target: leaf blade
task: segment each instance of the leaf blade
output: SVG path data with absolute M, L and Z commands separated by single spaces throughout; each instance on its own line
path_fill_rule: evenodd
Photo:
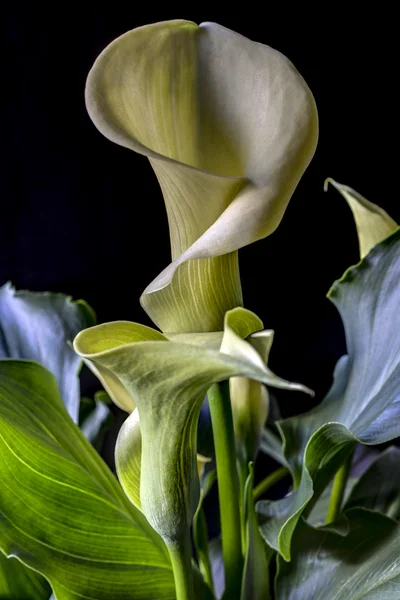
M 0 288 L 0 358 L 16 358 L 34 360 L 46 367 L 55 375 L 62 398 L 74 422 L 78 423 L 78 417 L 80 397 L 78 375 L 81 362 L 68 344 L 83 329 L 95 324 L 95 317 L 91 308 L 83 301 L 74 301 L 63 294 L 17 291 L 8 283 Z
M 0 362 L 0 441 L 1 449 L 0 472 L 4 484 L 0 492 L 0 512 L 2 516 L 2 535 L 0 542 L 3 552 L 15 554 L 26 564 L 44 574 L 49 580 L 57 597 L 62 600 L 71 598 L 122 599 L 174 598 L 174 585 L 169 561 L 163 544 L 141 514 L 129 502 L 110 472 L 78 429 L 69 419 L 57 392 L 55 381 L 49 373 L 35 363 L 8 360 Z
M 355 443 L 376 444 L 387 442 L 400 434 L 400 407 L 398 400 L 400 385 L 400 314 L 398 310 L 399 287 L 397 274 L 400 270 L 400 229 L 390 236 L 373 248 L 366 258 L 357 265 L 348 269 L 342 278 L 332 286 L 329 295 L 341 314 L 344 322 L 349 355 L 340 359 L 336 368 L 334 384 L 324 401 L 309 413 L 278 422 L 278 426 L 285 441 L 285 456 L 293 472 L 297 489 L 293 494 L 275 504 L 259 503 L 257 507 L 266 520 L 262 527 L 264 538 L 272 547 L 277 549 L 286 560 L 290 560 L 290 541 L 299 518 L 305 507 L 309 510 Z
M 391 600 L 400 594 L 400 561 L 398 552 L 399 536 L 400 532 L 399 527 L 394 521 L 380 514 L 362 509 L 353 509 L 346 512 L 349 522 L 349 532 L 344 536 L 325 529 L 319 530 L 313 528 L 302 521 L 295 533 L 294 542 L 293 562 L 286 563 L 279 557 L 278 562 L 278 571 L 276 583 L 276 592 L 279 600 L 325 600 L 329 590 L 329 600 L 367 600 Z
M 15 558 L 7 558 L 0 550 L 0 597 L 4 600 L 48 600 L 51 593 L 51 589 L 47 581 L 40 575 L 28 568 Z

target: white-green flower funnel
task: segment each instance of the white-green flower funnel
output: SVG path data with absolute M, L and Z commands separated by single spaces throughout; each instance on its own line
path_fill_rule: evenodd
M 168 215 L 172 261 L 145 290 L 141 299 L 142 305 L 157 326 L 164 332 L 222 331 L 225 312 L 242 304 L 237 250 L 272 233 L 279 225 L 288 203 L 316 148 L 318 133 L 317 111 L 313 97 L 306 83 L 289 60 L 278 51 L 250 40 L 215 23 L 194 24 L 181 19 L 144 26 L 128 32 L 111 43 L 98 57 L 88 77 L 86 89 L 87 108 L 96 127 L 109 139 L 148 157 L 160 183 Z M 140 186 L 135 186 L 136 176 L 132 176 L 132 190 L 127 190 L 127 202 L 148 201 Z

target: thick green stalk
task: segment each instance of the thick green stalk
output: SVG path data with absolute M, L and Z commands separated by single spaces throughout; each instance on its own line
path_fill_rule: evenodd
M 209 389 L 208 394 L 215 448 L 220 508 L 221 532 L 226 584 L 225 597 L 231 600 L 239 600 L 240 594 L 243 566 L 243 562 L 240 521 L 239 498 L 239 484 L 236 463 L 236 456 L 234 432 L 229 390 L 229 381 L 214 385 Z
M 264 493 L 290 473 L 288 468 L 282 467 L 276 470 L 269 475 L 256 486 L 254 490 L 253 495 L 254 500 L 258 500 Z
M 174 576 L 176 593 L 176 600 L 194 600 L 193 574 L 192 571 L 192 552 L 190 534 L 190 530 L 188 529 L 186 534 L 179 544 L 167 544 L 172 566 Z
M 350 471 L 353 454 L 353 452 L 350 454 L 337 472 L 334 479 L 330 499 L 326 520 L 326 524 L 334 522 L 340 514 L 343 502 L 347 482 Z

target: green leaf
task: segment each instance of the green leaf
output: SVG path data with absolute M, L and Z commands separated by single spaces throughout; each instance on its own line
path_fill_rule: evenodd
M 346 503 L 345 508 L 363 507 L 372 510 L 378 511 L 396 519 L 400 519 L 400 451 L 397 447 L 391 446 L 382 452 L 373 462 L 352 488 L 351 493 Z
M 315 409 L 304 415 L 294 417 L 278 423 L 285 443 L 285 455 L 294 475 L 295 485 L 298 489 L 291 495 L 275 503 L 259 502 L 258 509 L 265 521 L 262 527 L 263 535 L 268 543 L 279 551 L 286 560 L 290 560 L 290 547 L 291 537 L 300 516 L 312 498 L 316 500 L 357 441 L 366 444 L 377 444 L 386 442 L 400 435 L 400 323 L 398 274 L 400 270 L 400 229 L 372 249 L 368 256 L 356 266 L 349 269 L 339 281 L 335 283 L 329 293 L 329 297 L 337 307 L 343 319 L 349 355 L 338 362 L 333 385 L 325 400 Z
M 312 497 L 315 502 L 329 483 L 333 475 L 356 444 L 356 440 L 346 427 L 338 423 L 330 423 L 321 427 L 311 438 L 305 449 L 304 458 L 304 467 L 298 489 L 282 499 L 275 502 L 267 501 L 262 501 L 257 504 L 257 511 L 262 518 L 261 532 L 267 543 L 276 550 L 287 560 L 291 560 L 291 539 L 300 517 L 307 506 L 309 510 L 313 507 L 309 504 Z
M 77 423 L 80 398 L 78 374 L 82 362 L 68 344 L 79 331 L 95 323 L 95 316 L 89 306 L 82 301 L 74 302 L 68 297 L 61 294 L 43 293 L 35 293 L 24 291 L 17 291 L 8 282 L 0 290 L 0 358 L 18 358 L 35 360 L 51 370 L 55 376 L 64 402 L 73 420 Z M 27 598 L 39 590 L 36 598 L 43 597 L 47 600 L 50 594 L 48 584 L 36 574 L 29 570 L 19 562 L 2 559 L 3 568 L 8 570 L 7 577 L 9 581 L 18 581 L 12 589 L 13 598 Z
M 257 516 L 255 510 L 253 498 L 254 469 L 251 463 L 249 466 L 249 475 L 246 482 L 245 493 L 246 532 L 245 555 L 245 560 L 243 577 L 241 595 L 241 600 L 270 600 L 270 588 L 269 565 L 274 553 L 264 542 L 259 531 Z
M 349 476 L 348 476 L 344 492 L 343 504 L 347 507 L 346 503 L 353 489 L 379 455 L 379 451 L 375 447 L 358 444 L 354 452 L 351 463 Z M 307 515 L 307 522 L 314 526 L 323 526 L 326 522 L 333 484 L 329 484 L 323 491 L 319 498 L 313 505 L 311 510 Z M 363 502 L 357 506 L 365 507 Z
M 156 598 L 172 600 L 175 596 L 172 572 L 163 542 L 151 528 L 142 515 L 127 499 L 115 478 L 68 415 L 59 395 L 54 377 L 39 364 L 23 361 L 6 360 L 0 362 L 0 503 L 1 526 L 0 547 L 5 554 L 16 556 L 25 564 L 43 574 L 51 584 L 58 600 L 74 600 L 90 598 L 97 600 L 148 600 Z
M 344 536 L 328 530 L 315 529 L 300 520 L 293 539 L 293 557 L 291 563 L 285 563 L 282 558 L 278 558 L 278 571 L 276 583 L 276 597 L 280 600 L 331 600 L 393 600 L 400 597 L 400 530 L 396 522 L 378 513 L 362 509 L 353 509 L 346 512 L 349 523 L 349 532 Z
M 168 541 L 179 539 L 191 522 L 199 501 L 199 480 L 197 471 L 196 448 L 197 427 L 201 405 L 208 389 L 214 383 L 225 380 L 232 376 L 243 375 L 276 387 L 309 391 L 304 386 L 289 383 L 273 374 L 264 363 L 257 350 L 237 335 L 235 329 L 243 333 L 243 323 L 247 323 L 249 316 L 244 308 L 227 313 L 225 330 L 220 352 L 202 346 L 168 341 L 162 334 L 138 324 L 121 322 L 100 325 L 80 333 L 73 344 L 77 352 L 95 363 L 97 370 L 105 368 L 119 379 L 135 401 L 139 412 L 142 441 L 142 450 L 140 484 L 140 498 L 142 510 L 156 531 Z M 131 452 L 128 431 L 136 418 L 133 413 L 124 423 L 117 443 L 116 456 L 119 477 L 126 490 L 129 490 Z
M 44 578 L 37 573 L 23 565 L 20 561 L 14 558 L 7 558 L 0 550 L 0 598 L 3 600 L 48 600 L 51 593 L 51 588 Z
M 148 157 L 159 181 L 166 205 L 171 244 L 172 262 L 144 291 L 140 303 L 163 332 L 183 332 L 218 331 L 222 329 L 225 312 L 242 303 L 237 250 L 272 233 L 279 224 L 288 203 L 315 150 L 318 136 L 318 119 L 314 99 L 303 79 L 286 57 L 272 48 L 252 41 L 215 23 L 196 24 L 188 21 L 174 20 L 139 27 L 117 38 L 100 54 L 89 74 L 86 89 L 86 103 L 89 114 L 97 128 L 110 140 Z
M 63 294 L 43 293 L 35 293 L 24 291 L 16 291 L 8 282 L 0 290 L 0 358 L 19 358 L 37 361 L 53 373 L 56 378 L 61 396 L 72 419 L 77 424 L 80 398 L 78 374 L 82 361 L 68 344 L 83 329 L 95 324 L 95 316 L 90 307 L 83 301 L 75 302 Z
M 325 182 L 325 190 L 326 192 L 329 182 L 339 191 L 346 200 L 353 214 L 355 221 L 358 235 L 360 252 L 360 257 L 364 258 L 374 246 L 383 240 L 397 229 L 398 225 L 385 211 L 375 204 L 369 201 L 360 194 L 348 186 L 338 183 L 329 177 Z

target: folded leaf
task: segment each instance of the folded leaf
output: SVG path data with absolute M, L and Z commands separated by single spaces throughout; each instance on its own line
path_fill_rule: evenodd
M 89 114 L 97 128 L 109 139 L 148 157 L 160 183 L 167 210 L 173 262 L 148 286 L 141 299 L 143 307 L 163 332 L 182 332 L 218 331 L 222 329 L 224 313 L 242 303 L 237 249 L 271 234 L 279 224 L 291 196 L 314 153 L 318 135 L 317 114 L 312 94 L 294 66 L 280 53 L 214 23 L 195 24 L 177 19 L 133 29 L 112 42 L 97 59 L 88 77 L 86 89 L 86 103 Z
M 276 597 L 280 600 L 333 600 L 393 600 L 400 597 L 400 556 L 398 550 L 400 543 L 400 528 L 394 521 L 378 513 L 362 509 L 353 509 L 346 512 L 349 523 L 349 533 L 345 536 L 325 530 L 317 530 L 300 520 L 293 539 L 293 560 L 287 564 L 280 558 L 278 562 L 278 571 L 276 583 Z
M 83 301 L 75 302 L 63 294 L 47 293 L 35 293 L 24 291 L 16 291 L 8 282 L 0 290 L 0 358 L 17 358 L 35 360 L 51 371 L 56 378 L 61 396 L 72 419 L 77 424 L 80 398 L 78 374 L 82 361 L 68 344 L 83 329 L 95 324 L 96 319 L 90 307 Z
M 348 186 L 338 183 L 329 177 L 325 182 L 325 190 L 326 192 L 329 182 L 339 191 L 346 200 L 353 214 L 355 221 L 358 235 L 360 251 L 360 257 L 364 258 L 373 247 L 384 239 L 397 229 L 398 225 L 382 208 L 366 199 L 360 194 Z
M 3 600 L 49 600 L 51 593 L 51 588 L 44 578 L 32 570 L 28 568 L 15 558 L 8 558 L 0 552 L 0 598 Z
M 172 571 L 164 545 L 141 514 L 128 500 L 116 480 L 90 444 L 70 419 L 59 396 L 55 380 L 51 374 L 38 364 L 24 361 L 0 360 L 0 505 L 1 525 L 0 548 L 6 554 L 16 556 L 25 564 L 43 574 L 51 584 L 58 600 L 93 598 L 97 600 L 171 599 L 175 597 Z
M 232 376 L 243 375 L 276 387 L 309 391 L 304 386 L 289 383 L 273 374 L 265 365 L 257 351 L 235 333 L 234 328 L 244 332 L 255 316 L 241 308 L 227 314 L 225 331 L 220 352 L 201 346 L 169 341 L 161 334 L 137 324 L 120 322 L 101 325 L 80 333 L 74 341 L 75 350 L 87 359 L 93 361 L 99 370 L 105 368 L 113 373 L 124 385 L 135 401 L 139 412 L 142 441 L 142 450 L 140 484 L 140 498 L 142 510 L 156 531 L 169 542 L 177 541 L 190 524 L 199 502 L 199 482 L 197 469 L 196 448 L 197 425 L 202 402 L 209 387 L 214 383 L 225 380 Z M 130 452 L 129 431 L 135 418 L 134 412 L 125 422 L 120 432 L 116 453 L 120 479 L 128 491 L 130 476 L 130 460 L 137 461 Z M 147 336 L 149 341 L 137 341 Z
M 400 270 L 400 229 L 373 248 L 360 264 L 349 269 L 339 281 L 335 283 L 329 293 L 329 297 L 337 307 L 343 319 L 349 355 L 341 358 L 336 368 L 334 384 L 322 404 L 306 414 L 278 422 L 285 444 L 285 455 L 294 475 L 297 491 L 274 504 L 259 502 L 258 509 L 265 521 L 262 527 L 264 537 L 271 546 L 279 551 L 286 560 L 290 560 L 290 549 L 291 537 L 301 514 L 312 498 L 316 500 L 357 441 L 366 444 L 378 444 L 389 441 L 400 435 L 400 323 L 398 274 Z

